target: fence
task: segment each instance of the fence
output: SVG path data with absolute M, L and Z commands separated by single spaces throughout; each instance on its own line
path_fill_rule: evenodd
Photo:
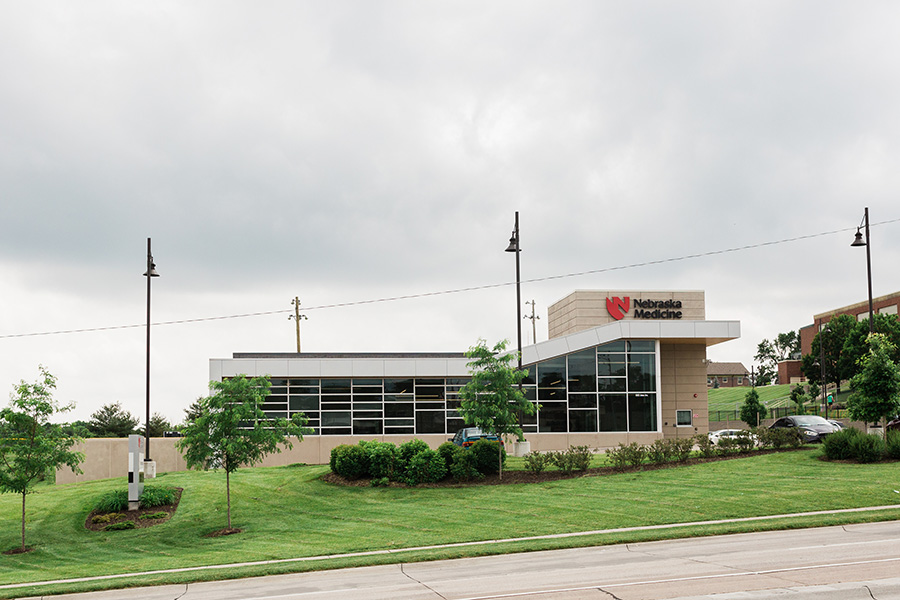
M 711 411 L 709 413 L 709 421 L 740 421 L 740 410 L 730 410 L 732 411 L 721 410 Z M 768 409 L 767 419 L 775 419 L 794 414 L 798 414 L 796 407 L 777 407 Z M 839 409 L 828 407 L 828 418 L 833 419 L 839 419 L 850 418 L 847 414 L 847 410 L 843 408 Z M 806 406 L 803 414 L 825 416 L 825 409 L 820 405 Z

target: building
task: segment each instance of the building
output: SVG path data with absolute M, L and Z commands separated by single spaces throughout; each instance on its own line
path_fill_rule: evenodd
M 848 314 L 860 321 L 868 319 L 869 315 L 869 302 L 865 301 L 831 310 L 813 316 L 813 323 L 800 329 L 801 347 L 801 353 L 805 355 L 811 353 L 812 343 L 817 333 L 834 317 L 841 314 Z M 897 315 L 900 308 L 900 291 L 873 299 L 873 311 L 877 314 L 890 314 Z
M 751 385 L 751 374 L 741 362 L 710 362 L 707 363 L 707 387 L 742 387 Z
M 740 337 L 740 324 L 736 321 L 706 321 L 704 292 L 640 291 L 576 291 L 548 308 L 550 340 L 522 348 L 523 365 L 530 373 L 523 386 L 526 396 L 541 405 L 536 415 L 524 419 L 523 428 L 533 450 L 560 450 L 574 444 L 606 449 L 627 442 L 649 443 L 656 439 L 690 436 L 708 431 L 706 347 Z M 300 445 L 310 448 L 308 462 L 325 459 L 333 446 L 374 438 L 398 443 L 416 436 L 436 447 L 464 425 L 457 413 L 460 389 L 469 379 L 466 357 L 461 353 L 237 353 L 228 359 L 210 359 L 210 380 L 220 380 L 240 374 L 272 376 L 271 394 L 263 408 L 270 415 L 288 417 L 295 412 L 305 412 L 315 433 Z

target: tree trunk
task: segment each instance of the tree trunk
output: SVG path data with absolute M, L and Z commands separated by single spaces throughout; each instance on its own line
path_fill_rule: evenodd
M 502 436 L 498 436 L 498 465 L 499 467 L 498 471 L 499 475 L 499 479 L 502 480 L 502 466 L 503 462 L 502 459 L 503 443 Z
M 230 501 L 230 473 L 226 468 L 226 486 L 227 508 L 227 528 L 231 529 Z
M 22 492 L 22 510 L 21 533 L 21 548 L 23 552 L 26 548 L 25 543 L 25 536 L 26 514 L 25 510 L 26 500 L 26 492 Z

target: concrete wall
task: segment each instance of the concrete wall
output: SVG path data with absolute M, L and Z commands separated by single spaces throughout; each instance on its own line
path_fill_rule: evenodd
M 708 406 L 706 366 L 706 344 L 669 344 L 661 343 L 660 348 L 660 361 L 662 396 L 661 400 L 662 414 L 661 430 L 664 438 L 673 438 L 690 437 L 698 433 L 707 433 L 709 424 L 708 417 Z M 676 410 L 692 410 L 692 427 L 676 426 Z

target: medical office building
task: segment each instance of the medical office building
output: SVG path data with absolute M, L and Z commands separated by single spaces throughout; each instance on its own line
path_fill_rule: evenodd
M 557 450 L 574 444 L 606 449 L 627 442 L 649 443 L 658 438 L 688 437 L 708 430 L 706 347 L 740 337 L 740 324 L 736 321 L 706 321 L 703 291 L 577 291 L 552 305 L 548 311 L 549 340 L 522 348 L 523 366 L 530 372 L 523 386 L 526 396 L 541 406 L 535 415 L 525 417 L 523 428 L 532 450 Z M 294 447 L 290 460 L 326 463 L 331 449 L 339 444 L 375 439 L 399 443 L 417 437 L 436 447 L 465 425 L 457 412 L 460 388 L 470 379 L 465 353 L 236 353 L 230 359 L 210 359 L 210 380 L 220 380 L 240 374 L 271 377 L 271 393 L 263 409 L 271 416 L 288 417 L 297 412 L 305 413 L 314 432 Z

